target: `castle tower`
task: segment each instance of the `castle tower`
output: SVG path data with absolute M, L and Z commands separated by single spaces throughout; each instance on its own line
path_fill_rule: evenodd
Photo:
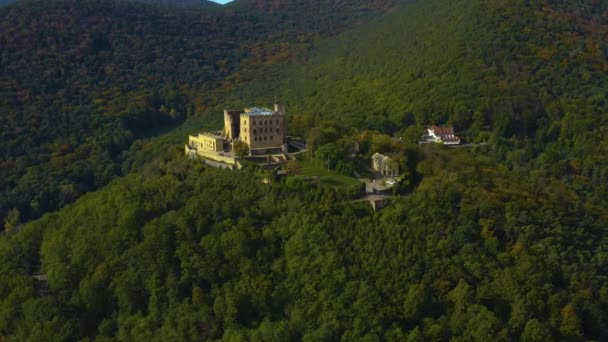
M 240 131 L 238 135 L 242 141 L 249 146 L 252 154 L 262 154 L 275 153 L 282 150 L 285 143 L 285 127 L 284 120 L 285 106 L 276 104 L 274 110 L 262 107 L 256 107 L 246 108 L 240 115 Z
M 224 110 L 224 127 L 223 134 L 226 139 L 230 140 L 235 139 L 239 137 L 240 127 L 240 115 L 242 111 L 234 110 Z
M 281 115 L 285 115 L 286 111 L 286 108 L 284 104 L 275 103 L 274 106 L 274 110 L 277 114 Z

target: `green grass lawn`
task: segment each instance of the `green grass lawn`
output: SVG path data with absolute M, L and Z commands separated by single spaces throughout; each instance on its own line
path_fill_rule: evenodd
M 305 177 L 311 177 L 318 176 L 322 185 L 327 185 L 342 188 L 348 188 L 359 185 L 360 183 L 357 179 L 347 176 L 339 174 L 326 168 L 321 161 L 315 160 L 300 160 L 301 169 L 298 175 Z

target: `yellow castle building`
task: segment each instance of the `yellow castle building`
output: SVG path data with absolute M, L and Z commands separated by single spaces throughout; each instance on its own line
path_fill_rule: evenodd
M 285 105 L 275 104 L 273 109 L 262 107 L 253 107 L 240 110 L 224 110 L 224 129 L 220 132 L 207 132 L 190 135 L 188 139 L 188 143 L 185 147 L 185 154 L 192 158 L 200 156 L 210 160 L 237 166 L 237 157 L 234 152 L 235 144 L 242 142 L 248 147 L 250 156 L 258 156 L 282 154 L 287 152 L 285 116 Z
M 223 134 L 224 138 L 233 143 L 237 141 L 241 141 L 248 145 L 251 155 L 256 155 L 281 152 L 284 152 L 285 146 L 285 123 L 284 119 L 285 111 L 285 105 L 275 104 L 274 110 L 258 107 L 246 108 L 242 111 L 236 110 L 224 110 L 224 129 Z

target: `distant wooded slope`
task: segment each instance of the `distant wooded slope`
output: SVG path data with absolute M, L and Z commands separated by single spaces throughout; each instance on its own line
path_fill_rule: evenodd
M 126 1 L 138 3 L 142 3 L 156 5 L 166 6 L 189 7 L 203 7 L 220 6 L 216 2 L 204 0 L 122 0 Z M 33 1 L 31 0 L 0 0 L 0 5 L 12 4 L 18 1 Z
M 129 1 L 149 4 L 163 6 L 191 7 L 208 7 L 221 6 L 217 3 L 212 1 L 202 0 L 127 0 Z
M 0 192 L 0 217 L 15 207 L 23 221 L 59 208 L 85 192 L 95 189 L 121 173 L 122 154 L 136 138 L 157 134 L 183 121 L 187 116 L 203 112 L 211 104 L 222 102 L 220 95 L 248 82 L 260 67 L 266 67 L 283 61 L 317 38 L 330 36 L 343 31 L 385 9 L 384 1 L 345 4 L 340 12 L 322 11 L 318 3 L 284 2 L 269 14 L 266 7 L 258 8 L 256 3 L 238 3 L 230 7 L 213 6 L 218 10 L 170 8 L 110 0 L 21 1 L 0 9 L 0 105 L 2 109 Z
M 283 101 L 290 104 L 290 112 L 294 113 L 289 126 L 296 135 L 309 135 L 309 128 L 326 119 L 339 120 L 345 127 L 370 128 L 404 137 L 433 124 L 451 125 L 469 142 L 489 142 L 498 152 L 499 158 L 515 168 L 530 166 L 575 182 L 578 189 L 606 205 L 608 196 L 608 159 L 601 157 L 608 152 L 607 127 L 608 121 L 608 26 L 602 24 L 608 17 L 608 3 L 599 1 L 574 1 L 506 2 L 430 0 L 418 2 L 396 9 L 368 24 L 316 45 L 305 55 L 283 68 L 277 68 L 236 94 L 234 102 L 275 94 Z

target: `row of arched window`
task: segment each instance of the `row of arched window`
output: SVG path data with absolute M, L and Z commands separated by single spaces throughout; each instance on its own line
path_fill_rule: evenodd
M 258 120 L 252 120 L 251 122 L 252 126 L 261 125 L 272 125 L 273 123 L 273 119 L 263 119 L 265 120 L 260 119 Z M 274 119 L 276 125 L 279 125 L 279 119 Z M 243 122 L 244 126 L 245 125 L 247 124 L 247 120 L 245 119 Z
M 265 141 L 269 140 L 271 141 L 273 140 L 273 136 L 268 136 L 270 137 L 264 136 L 262 137 L 254 137 L 254 141 Z
M 260 133 L 272 133 L 272 129 L 268 129 L 268 127 L 263 127 L 265 128 L 260 128 Z M 255 135 L 258 133 L 257 129 L 253 129 L 252 133 Z M 278 128 L 276 128 L 275 131 L 278 135 L 280 133 L 280 129 Z M 246 133 L 246 128 L 245 131 Z

